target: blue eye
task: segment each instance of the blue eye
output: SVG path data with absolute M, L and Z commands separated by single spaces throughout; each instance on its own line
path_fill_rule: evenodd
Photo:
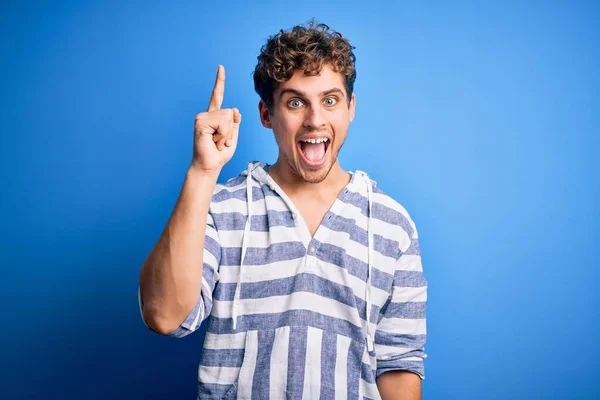
M 288 102 L 288 106 L 290 106 L 292 108 L 298 108 L 303 104 L 300 100 L 296 99 L 293 99 Z
M 337 99 L 334 97 L 329 97 L 324 100 L 325 105 L 330 106 L 332 106 L 336 104 L 337 103 Z

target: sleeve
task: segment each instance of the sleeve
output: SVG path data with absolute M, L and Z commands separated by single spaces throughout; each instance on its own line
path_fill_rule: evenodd
M 200 297 L 194 308 L 177 329 L 166 335 L 178 338 L 184 337 L 196 331 L 204 320 L 210 313 L 212 309 L 213 299 L 213 292 L 219 277 L 218 271 L 221 259 L 221 247 L 218 232 L 214 224 L 214 220 L 210 211 L 207 218 L 206 232 L 203 258 L 202 281 Z M 149 329 L 151 329 L 143 318 L 143 302 L 141 296 L 139 285 L 138 286 L 138 301 L 140 313 L 145 326 Z
M 385 372 L 395 370 L 406 370 L 417 374 L 421 379 L 425 379 L 424 368 L 426 333 L 426 318 L 427 282 L 423 274 L 417 230 L 412 224 L 413 230 L 408 248 L 403 252 L 401 251 L 397 260 L 391 293 L 387 301 L 381 309 L 381 316 L 375 336 L 374 345 L 377 356 L 377 377 Z

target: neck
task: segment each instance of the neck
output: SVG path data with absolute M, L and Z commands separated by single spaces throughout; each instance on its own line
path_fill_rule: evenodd
M 338 159 L 324 180 L 318 183 L 311 183 L 304 180 L 299 176 L 295 172 L 285 161 L 280 158 L 269 169 L 269 174 L 284 191 L 289 195 L 301 194 L 304 195 L 321 197 L 331 195 L 337 196 L 340 191 L 348 184 L 351 178 L 350 174 L 342 169 Z

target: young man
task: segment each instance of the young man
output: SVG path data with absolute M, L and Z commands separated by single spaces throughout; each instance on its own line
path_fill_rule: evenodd
M 262 125 L 273 130 L 280 152 L 274 165 L 253 161 L 243 173 L 223 184 L 216 184 L 222 167 L 234 156 L 242 117 L 237 109 L 221 109 L 225 79 L 224 68 L 220 65 L 207 112 L 196 115 L 193 157 L 180 196 L 164 232 L 141 269 L 139 297 L 142 315 L 147 327 L 161 334 L 181 337 L 194 332 L 207 317 L 208 325 L 199 368 L 198 399 L 420 399 L 424 376 L 425 312 L 427 283 L 422 272 L 417 231 L 405 209 L 386 194 L 364 172 L 344 172 L 337 159 L 355 112 L 355 58 L 348 40 L 324 25 L 312 23 L 275 34 L 262 48 L 254 74 L 255 89 L 260 96 L 259 109 Z

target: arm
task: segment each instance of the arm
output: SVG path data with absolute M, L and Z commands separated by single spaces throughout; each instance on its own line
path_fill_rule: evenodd
M 421 378 L 416 374 L 406 371 L 397 370 L 383 373 L 377 380 L 378 389 L 383 400 L 421 400 Z
M 158 241 L 141 268 L 140 275 L 140 300 L 143 305 L 142 311 L 144 322 L 153 330 L 162 334 L 169 334 L 176 330 L 182 322 L 194 309 L 199 302 L 201 291 L 203 271 L 203 264 L 207 221 L 211 199 L 219 173 L 209 173 L 190 167 L 180 195 L 171 217 Z
M 221 169 L 232 157 L 236 149 L 241 116 L 237 109 L 221 109 L 224 94 L 225 74 L 223 66 L 219 66 L 207 112 L 198 114 L 195 119 L 193 157 L 179 198 L 172 214 L 160 238 L 144 263 L 140 272 L 138 298 L 143 320 L 148 327 L 156 332 L 181 337 L 196 329 L 212 303 L 212 290 L 217 279 L 218 261 L 218 238 L 209 213 L 212 197 Z
M 426 321 L 425 317 L 427 294 L 427 282 L 423 275 L 417 231 L 411 222 L 413 230 L 409 233 L 410 243 L 401 251 L 396 265 L 391 295 L 381 311 L 382 315 L 375 337 L 375 348 L 377 355 L 377 385 L 383 400 L 421 400 L 421 382 L 424 378 L 424 360 L 427 356 L 424 350 L 426 338 Z

